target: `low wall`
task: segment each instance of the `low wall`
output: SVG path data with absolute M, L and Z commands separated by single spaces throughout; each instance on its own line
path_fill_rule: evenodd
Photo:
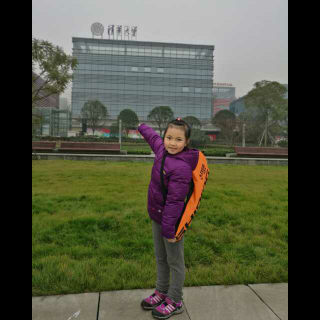
M 95 154 L 97 155 L 89 154 L 68 154 L 38 153 L 32 153 L 32 160 L 67 160 L 90 161 L 102 161 L 125 162 L 154 162 L 154 155 L 103 155 Z M 206 157 L 209 164 L 222 164 L 245 165 L 272 165 L 276 166 L 280 165 L 284 166 L 288 166 L 288 159 L 282 159 L 244 158 L 222 157 Z

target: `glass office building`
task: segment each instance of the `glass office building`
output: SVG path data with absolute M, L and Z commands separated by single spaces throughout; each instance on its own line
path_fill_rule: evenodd
M 219 111 L 224 110 L 230 110 L 230 103 L 236 99 L 235 93 L 236 89 L 236 88 L 231 85 L 233 84 L 223 83 L 214 83 L 213 86 L 213 115 L 215 116 Z
M 36 107 L 34 111 L 33 111 L 35 115 L 39 117 L 40 120 L 38 125 L 36 125 L 35 131 L 35 135 L 50 136 L 59 136 L 64 137 L 68 136 L 68 132 L 72 127 L 71 118 L 71 114 L 69 110 L 60 110 L 55 108 L 47 107 Z
M 106 106 L 109 114 L 109 119 L 116 119 L 121 111 L 125 109 L 131 109 L 137 114 L 140 121 L 144 121 L 152 109 L 159 106 L 169 106 L 173 111 L 175 117 L 195 116 L 200 120 L 208 120 L 212 117 L 213 57 L 214 46 L 134 41 L 81 38 L 73 38 L 73 54 L 78 60 L 78 66 L 74 74 L 72 92 L 72 117 L 78 117 L 84 104 L 89 100 L 98 100 Z

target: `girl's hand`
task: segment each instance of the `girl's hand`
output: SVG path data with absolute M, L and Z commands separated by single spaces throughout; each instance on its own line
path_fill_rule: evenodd
M 166 240 L 170 243 L 175 243 L 176 241 L 176 239 L 168 239 Z

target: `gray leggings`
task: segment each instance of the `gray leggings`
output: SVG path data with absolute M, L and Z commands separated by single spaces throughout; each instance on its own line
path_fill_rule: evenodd
M 183 294 L 182 290 L 184 284 L 185 276 L 184 247 L 184 238 L 178 242 L 174 243 L 169 243 L 166 239 L 161 236 L 161 226 L 152 220 L 152 226 L 156 260 L 157 264 L 157 282 L 156 289 L 160 292 L 168 295 L 170 299 L 176 302 L 181 302 Z M 169 285 L 170 275 L 171 271 L 171 281 Z

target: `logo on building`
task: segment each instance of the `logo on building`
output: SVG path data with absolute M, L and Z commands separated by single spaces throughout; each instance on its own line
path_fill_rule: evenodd
M 109 40 L 111 35 L 113 38 L 114 34 L 114 25 L 109 25 L 108 28 L 108 32 L 109 38 Z
M 130 27 L 129 26 L 125 26 L 124 29 L 124 35 L 126 40 L 126 36 L 129 41 L 130 31 Z
M 91 33 L 92 31 L 93 36 L 101 36 L 101 39 L 104 31 L 104 28 L 102 24 L 98 22 L 97 22 L 93 24 L 92 23 L 91 29 Z
M 213 86 L 230 87 L 232 87 L 234 86 L 230 83 L 213 83 Z
M 117 40 L 120 35 L 121 39 L 122 41 L 122 26 L 120 25 L 118 25 L 116 30 L 117 34 Z
M 130 40 L 130 33 L 131 35 L 131 40 L 137 40 L 137 35 L 138 27 L 136 26 L 132 26 L 131 28 L 128 26 L 124 26 L 120 25 L 114 26 L 116 25 L 108 25 L 108 35 L 109 39 L 114 39 L 115 34 L 117 40 L 123 40 L 123 36 L 124 36 L 124 40 Z M 98 22 L 95 22 L 91 27 L 91 31 L 94 37 L 95 36 L 101 36 L 102 39 L 102 37 L 104 30 L 104 28 L 102 24 Z M 124 34 L 123 32 L 124 29 Z
M 136 41 L 137 35 L 137 26 L 134 26 L 132 27 L 131 28 L 132 40 L 134 37 Z

